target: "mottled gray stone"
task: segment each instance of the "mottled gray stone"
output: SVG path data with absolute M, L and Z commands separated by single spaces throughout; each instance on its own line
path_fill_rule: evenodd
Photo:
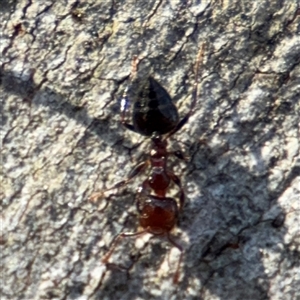
M 238 0 L 210 1 L 39 1 L 1 1 L 0 15 L 1 19 L 1 135 L 3 142 L 1 149 L 1 279 L 0 290 L 1 300 L 16 299 L 206 299 L 242 300 L 279 299 L 300 299 L 300 203 L 300 159 L 299 155 L 300 91 L 300 40 L 299 1 L 283 0 L 242 1 Z M 182 117 L 188 109 L 194 82 L 193 69 L 198 50 L 202 43 L 206 44 L 205 57 L 199 77 L 199 96 L 195 112 L 188 123 L 169 143 L 175 148 L 181 147 L 191 159 L 188 163 L 174 161 L 174 170 L 182 179 L 187 198 L 175 236 L 185 249 L 178 285 L 171 284 L 178 253 L 164 239 L 143 237 L 123 240 L 116 249 L 110 260 L 115 266 L 107 267 L 100 262 L 116 234 L 123 231 L 137 231 L 136 209 L 134 205 L 135 188 L 142 182 L 142 175 L 124 188 L 106 193 L 109 204 L 105 211 L 98 211 L 98 206 L 88 200 L 90 195 L 126 177 L 148 146 L 147 139 L 123 129 L 119 123 L 118 99 L 126 86 L 134 54 L 144 58 L 139 66 L 140 77 L 151 73 L 167 89 L 176 102 Z M 116 266 L 127 266 L 127 272 Z M 105 206 L 104 198 L 98 205 Z

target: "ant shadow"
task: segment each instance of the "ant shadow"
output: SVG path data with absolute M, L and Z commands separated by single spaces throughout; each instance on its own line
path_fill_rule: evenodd
M 270 192 L 270 181 L 267 170 L 272 168 L 271 164 L 265 168 L 252 170 L 236 162 L 235 152 L 229 149 L 241 149 L 239 154 L 256 156 L 257 161 L 261 161 L 261 154 L 256 150 L 248 151 L 243 150 L 254 137 L 259 140 L 261 146 L 276 135 L 276 130 L 265 135 L 258 133 L 253 137 L 254 129 L 258 129 L 265 123 L 247 124 L 235 122 L 235 132 L 243 135 L 244 139 L 238 139 L 240 143 L 230 142 L 211 148 L 201 141 L 190 141 L 187 145 L 191 158 L 184 181 L 191 193 L 187 192 L 188 199 L 180 218 L 179 226 L 190 242 L 185 242 L 185 251 L 179 283 L 171 293 L 163 296 L 170 298 L 176 294 L 179 299 L 201 299 L 201 294 L 206 288 L 221 299 L 269 299 L 269 279 L 262 261 L 260 249 L 274 249 L 281 259 L 287 259 L 293 264 L 300 253 L 293 252 L 283 241 L 288 230 L 284 224 L 285 210 L 275 203 L 300 173 L 299 165 L 291 168 L 278 187 Z M 107 267 L 112 271 L 105 273 L 105 279 L 94 292 L 95 299 L 103 299 L 114 290 L 114 297 L 120 299 L 131 299 L 141 293 L 146 300 L 154 295 L 144 288 L 144 274 L 147 269 L 155 277 L 163 256 L 168 256 L 167 242 L 153 239 L 145 243 L 141 249 L 132 252 L 132 241 L 126 239 L 120 244 L 129 251 L 123 251 L 122 259 L 127 260 L 127 271 L 114 264 Z M 66 101 L 62 103 L 41 98 L 34 99 L 33 105 L 48 106 L 50 114 L 59 113 L 85 126 L 89 123 L 87 132 L 78 145 L 84 150 L 85 142 L 91 134 L 96 135 L 113 147 L 123 142 L 123 130 L 114 132 L 114 141 L 110 139 L 109 119 L 94 119 L 90 117 L 85 107 L 76 106 Z M 26 102 L 30 103 L 36 92 L 49 94 L 49 91 L 39 89 L 31 79 L 24 81 L 17 78 L 11 73 L 1 70 L 2 86 L 6 92 L 21 96 Z M 134 194 L 125 189 L 114 197 L 124 198 L 122 205 L 111 202 L 104 212 L 108 220 L 116 219 L 125 209 L 129 214 L 124 223 L 129 231 L 136 231 L 136 217 L 132 208 Z M 67 287 L 69 296 L 75 298 L 83 292 L 83 284 L 75 281 Z M 95 236 L 85 248 L 85 259 L 91 259 L 92 249 L 101 238 L 101 234 Z M 197 128 L 193 132 L 193 136 L 203 136 L 203 126 L 197 126 L 198 113 L 191 123 Z M 185 294 L 191 284 L 198 285 L 199 294 L 194 296 Z M 117 155 L 123 154 L 124 148 L 118 146 L 113 148 Z M 208 132 L 207 139 L 213 138 L 219 127 Z M 250 278 L 254 269 L 261 269 L 254 274 L 261 274 L 261 277 Z M 118 233 L 113 226 L 107 225 L 113 235 Z M 211 107 L 200 114 L 211 115 Z M 2 118 L 3 124 L 10 118 L 4 114 Z M 59 94 L 51 99 L 62 99 Z M 284 244 L 283 250 L 275 245 Z M 218 125 L 227 121 L 223 118 Z M 54 192 L 49 198 L 55 198 Z M 275 211 L 268 216 L 270 210 Z M 125 290 L 127 298 L 123 298 Z M 132 143 L 132 149 L 136 148 Z M 92 217 L 99 221 L 98 217 Z M 4 138 L 4 143 L 8 141 Z

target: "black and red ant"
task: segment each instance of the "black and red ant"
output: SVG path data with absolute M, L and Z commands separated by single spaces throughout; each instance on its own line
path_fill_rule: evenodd
M 193 89 L 192 102 L 188 113 L 180 121 L 177 109 L 168 93 L 153 77 L 149 77 L 137 91 L 132 113 L 132 124 L 128 122 L 126 116 L 129 111 L 128 87 L 126 88 L 121 101 L 121 122 L 125 128 L 145 136 L 149 136 L 151 141 L 150 152 L 148 159 L 138 164 L 130 173 L 127 179 L 117 183 L 106 191 L 122 187 L 139 174 L 149 168 L 148 176 L 137 191 L 136 200 L 136 204 L 139 215 L 139 223 L 142 230 L 133 233 L 123 232 L 116 236 L 110 249 L 102 261 L 107 263 L 116 246 L 123 237 L 136 236 L 145 233 L 150 233 L 154 235 L 165 235 L 171 244 L 181 252 L 173 282 L 178 282 L 180 264 L 182 259 L 183 252 L 183 248 L 171 238 L 170 232 L 177 223 L 179 213 L 182 209 L 184 204 L 185 196 L 179 177 L 170 170 L 167 165 L 168 157 L 177 153 L 167 151 L 167 139 L 178 131 L 186 124 L 193 112 L 197 101 L 198 74 L 200 62 L 202 62 L 204 51 L 204 44 L 198 54 L 195 69 L 195 81 Z M 175 184 L 179 190 L 179 206 L 175 199 L 167 196 L 171 183 Z M 139 61 L 136 57 L 133 61 L 132 70 L 130 77 L 130 84 L 136 73 Z M 93 200 L 97 199 L 105 193 L 103 192 L 93 194 L 90 199 Z

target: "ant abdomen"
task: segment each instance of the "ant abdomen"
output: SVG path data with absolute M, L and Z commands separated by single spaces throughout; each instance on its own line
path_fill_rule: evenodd
M 146 136 L 151 136 L 154 132 L 160 135 L 167 133 L 174 129 L 178 123 L 179 117 L 177 109 L 168 93 L 153 77 L 149 77 L 144 83 L 141 87 L 140 91 L 138 95 L 137 99 L 131 99 L 134 103 L 132 118 L 134 129 L 139 133 Z

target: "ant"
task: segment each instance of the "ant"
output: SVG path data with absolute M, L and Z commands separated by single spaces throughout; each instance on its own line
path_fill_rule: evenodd
M 142 135 L 150 137 L 151 143 L 148 159 L 138 164 L 130 173 L 128 178 L 117 183 L 112 187 L 101 192 L 93 194 L 90 198 L 93 202 L 106 191 L 119 188 L 125 185 L 139 174 L 149 168 L 149 172 L 148 176 L 137 190 L 136 199 L 136 205 L 139 216 L 139 223 L 142 230 L 135 232 L 122 232 L 116 236 L 111 247 L 102 260 L 105 263 L 107 263 L 117 244 L 125 237 L 131 237 L 140 235 L 146 233 L 150 233 L 157 236 L 165 235 L 170 243 L 180 251 L 180 255 L 173 280 L 174 284 L 178 282 L 180 265 L 183 255 L 183 248 L 173 240 L 170 234 L 177 222 L 179 213 L 183 207 L 185 199 L 185 195 L 181 183 L 180 178 L 176 175 L 167 166 L 168 157 L 173 154 L 179 158 L 184 158 L 181 154 L 177 152 L 171 152 L 167 150 L 167 139 L 180 130 L 188 121 L 194 110 L 197 101 L 198 93 L 198 74 L 200 63 L 203 59 L 204 53 L 204 43 L 198 54 L 195 67 L 195 80 L 193 88 L 192 101 L 190 108 L 187 114 L 180 121 L 177 109 L 167 91 L 150 75 L 141 87 L 137 90 L 132 115 L 132 124 L 128 122 L 126 116 L 129 111 L 129 102 L 128 91 L 129 85 L 127 86 L 121 99 L 120 115 L 121 123 L 125 128 Z M 179 188 L 179 206 L 175 199 L 166 196 L 172 182 Z M 137 67 L 139 60 L 135 57 L 132 63 L 132 69 L 129 82 L 132 87 L 132 82 L 137 72 Z

